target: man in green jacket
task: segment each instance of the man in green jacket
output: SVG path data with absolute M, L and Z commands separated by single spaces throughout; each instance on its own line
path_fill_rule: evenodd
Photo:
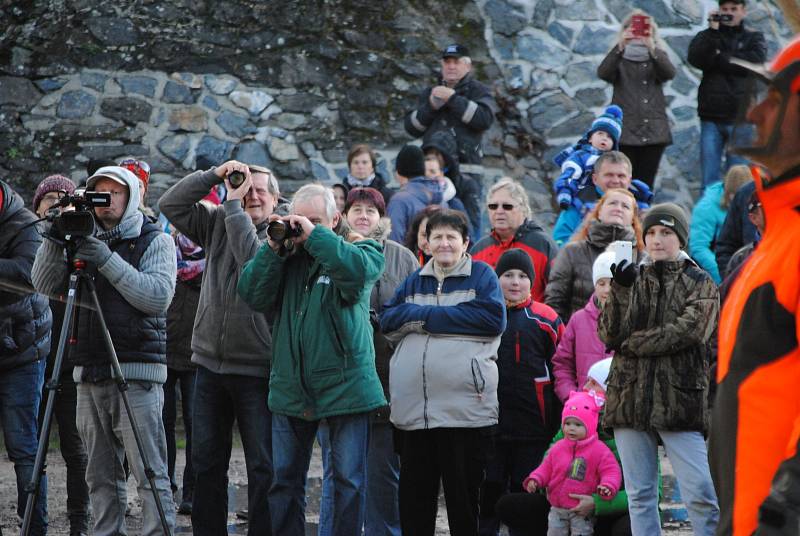
M 273 414 L 273 451 L 274 479 L 269 498 L 273 533 L 290 536 L 305 535 L 305 483 L 315 435 L 320 419 L 325 418 L 329 423 L 335 487 L 333 533 L 337 535 L 360 534 L 364 521 L 366 458 L 369 435 L 369 412 L 387 404 L 376 371 L 369 311 L 370 292 L 385 267 L 382 248 L 377 242 L 352 234 L 346 239 L 333 231 L 339 220 L 332 191 L 317 183 L 301 187 L 294 197 L 289 215 L 281 220 L 300 235 L 290 239 L 277 241 L 271 238 L 244 267 L 238 285 L 238 293 L 255 311 L 274 312 L 273 356 L 270 380 L 269 407 Z M 272 214 L 271 222 L 282 218 Z

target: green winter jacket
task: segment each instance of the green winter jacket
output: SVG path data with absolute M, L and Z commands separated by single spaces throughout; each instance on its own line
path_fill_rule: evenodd
M 371 239 L 350 243 L 324 226 L 317 225 L 301 249 L 288 256 L 279 256 L 267 244 L 261 247 L 255 257 L 244 266 L 238 285 L 238 293 L 254 310 L 265 312 L 274 311 L 272 366 L 270 376 L 269 408 L 275 413 L 315 421 L 330 416 L 368 412 L 387 404 L 376 372 L 372 330 L 369 317 L 370 292 L 383 271 L 384 259 L 381 246 Z

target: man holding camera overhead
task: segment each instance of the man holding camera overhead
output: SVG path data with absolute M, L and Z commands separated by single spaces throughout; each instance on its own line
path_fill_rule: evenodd
M 732 57 L 759 64 L 765 62 L 767 49 L 762 32 L 745 30 L 746 0 L 719 0 L 719 10 L 712 10 L 708 17 L 708 28 L 698 33 L 689 44 L 688 57 L 690 64 L 704 72 L 698 92 L 698 112 L 701 122 L 701 163 L 703 188 L 721 179 L 721 161 L 725 147 L 736 145 L 733 137 L 739 102 L 745 94 L 748 74 L 746 70 L 731 63 Z M 745 159 L 726 151 L 726 170 L 736 164 L 747 164 Z M 749 138 L 750 131 L 742 135 Z
M 272 346 L 268 316 L 252 309 L 237 295 L 236 288 L 242 266 L 253 257 L 265 239 L 268 220 L 278 201 L 278 182 L 269 169 L 229 160 L 218 167 L 192 173 L 178 182 L 160 198 L 159 208 L 175 227 L 206 252 L 206 264 L 192 339 L 192 362 L 198 365 L 195 388 L 192 446 L 192 461 L 196 476 L 192 513 L 194 535 L 227 535 L 227 472 L 231 453 L 233 421 L 237 421 L 246 460 L 248 487 L 248 535 L 271 535 L 267 494 L 272 482 L 271 415 L 267 406 L 268 382 Z M 228 193 L 222 206 L 214 206 L 201 201 L 211 189 L 224 181 Z
M 339 536 L 360 534 L 365 521 L 366 467 L 370 412 L 387 404 L 376 370 L 372 328 L 370 322 L 370 294 L 384 267 L 382 248 L 378 243 L 354 233 L 342 237 L 333 232 L 340 220 L 332 190 L 318 184 L 308 184 L 299 189 L 293 198 L 290 214 L 282 219 L 273 214 L 268 232 L 269 240 L 244 267 L 238 286 L 239 295 L 256 310 L 275 313 L 274 336 L 275 348 L 270 379 L 269 405 L 273 415 L 273 433 L 275 480 L 269 496 L 273 534 L 284 536 L 305 536 L 306 474 L 319 421 L 325 417 L 329 426 L 335 488 L 333 534 Z
M 176 269 L 173 241 L 139 211 L 139 180 L 129 170 L 116 166 L 101 167 L 87 181 L 87 191 L 110 193 L 110 206 L 91 209 L 96 232 L 78 242 L 75 258 L 87 262 L 86 272 L 93 276 L 98 296 L 123 375 L 129 384 L 128 396 L 138 424 L 144 451 L 154 473 L 156 486 L 170 527 L 174 527 L 175 511 L 166 465 L 166 440 L 162 420 L 163 384 L 166 379 L 166 311 L 174 293 Z M 97 314 L 89 308 L 80 308 L 77 313 L 75 332 L 77 343 L 70 348 L 70 362 L 75 365 L 72 377 L 77 384 L 77 426 L 88 455 L 86 474 L 94 520 L 94 535 L 124 534 L 126 509 L 125 476 L 121 461 L 126 454 L 137 483 L 139 496 L 143 503 L 143 535 L 163 534 L 158 511 L 117 385 L 112 376 L 111 360 Z M 33 285 L 44 295 L 64 295 L 68 273 L 62 245 L 46 239 L 37 253 L 32 272 Z M 88 295 L 88 288 L 82 286 L 83 302 Z

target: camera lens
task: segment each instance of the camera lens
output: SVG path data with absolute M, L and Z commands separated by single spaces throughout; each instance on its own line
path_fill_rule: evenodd
M 233 171 L 228 174 L 228 179 L 231 185 L 236 188 L 240 187 L 243 183 L 245 179 L 245 174 L 240 171 Z
M 276 242 L 280 242 L 284 240 L 290 236 L 288 232 L 290 228 L 286 223 L 280 220 L 276 220 L 269 223 L 267 227 L 267 234 L 272 240 Z

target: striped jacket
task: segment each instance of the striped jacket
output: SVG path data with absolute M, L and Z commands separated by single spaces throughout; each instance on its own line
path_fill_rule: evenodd
M 397 344 L 390 366 L 391 420 L 401 430 L 414 430 L 446 427 L 457 428 L 474 428 L 495 425 L 498 421 L 498 370 L 495 362 L 497 349 L 506 324 L 505 305 L 497 277 L 489 266 L 466 255 L 450 273 L 439 280 L 431 261 L 407 278 L 384 309 L 381 319 L 382 331 Z

